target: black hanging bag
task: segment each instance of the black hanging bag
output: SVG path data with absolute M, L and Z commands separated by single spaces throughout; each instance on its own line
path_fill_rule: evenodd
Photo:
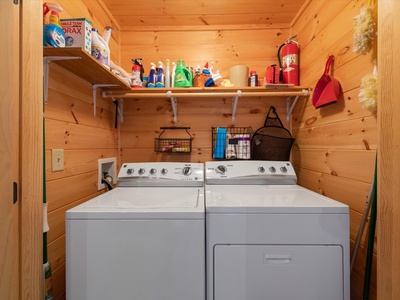
M 252 137 L 251 144 L 251 158 L 255 160 L 284 161 L 289 161 L 291 149 L 295 139 L 291 135 L 290 131 L 285 128 L 276 112 L 275 107 L 271 106 L 265 121 L 264 126 L 256 130 Z

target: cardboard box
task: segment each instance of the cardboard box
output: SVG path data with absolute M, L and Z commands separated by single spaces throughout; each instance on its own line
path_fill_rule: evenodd
M 91 38 L 92 24 L 88 19 L 84 18 L 77 18 L 75 19 L 61 19 L 61 25 L 65 34 L 66 47 L 81 47 L 91 55 Z

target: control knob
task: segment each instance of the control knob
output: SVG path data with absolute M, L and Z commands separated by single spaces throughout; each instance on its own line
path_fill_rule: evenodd
M 127 170 L 127 175 L 132 175 L 134 173 L 134 169 L 130 168 Z
M 284 166 L 280 168 L 280 171 L 284 173 L 287 173 L 287 168 Z
M 140 174 L 138 175 L 143 175 L 145 173 L 145 169 L 144 168 L 140 168 L 138 172 Z
M 275 173 L 276 171 L 275 167 L 271 166 L 270 168 L 269 166 L 269 170 L 271 173 Z
M 166 175 L 168 172 L 169 171 L 165 168 L 164 167 L 161 171 L 162 176 L 163 175 Z
M 227 167 L 223 165 L 218 165 L 220 166 L 217 166 L 216 170 L 215 168 L 216 173 L 223 175 L 224 174 L 227 172 Z
M 190 167 L 184 167 L 182 170 L 182 174 L 186 176 L 189 176 L 192 172 L 192 168 Z
M 158 172 L 157 171 L 155 168 L 151 168 L 153 169 L 150 169 L 149 173 L 152 175 L 154 175 Z
M 260 173 L 264 173 L 265 172 L 265 168 L 263 167 L 259 167 L 258 170 Z

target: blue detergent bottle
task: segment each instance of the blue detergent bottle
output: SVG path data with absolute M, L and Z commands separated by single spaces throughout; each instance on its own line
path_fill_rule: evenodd
M 156 76 L 155 65 L 152 61 L 151 65 L 150 74 L 149 72 L 147 87 L 150 88 L 154 88 L 156 83 Z
M 186 68 L 183 60 L 178 60 L 177 67 L 176 65 L 175 75 L 173 79 L 174 81 L 174 87 L 192 87 L 192 73 Z
M 164 77 L 163 64 L 160 60 L 159 62 L 159 66 L 157 70 L 156 82 L 155 87 L 158 88 L 163 88 L 165 87 L 164 82 Z
M 65 47 L 65 35 L 63 30 L 60 25 L 59 16 L 57 11 L 53 10 L 51 13 L 49 20 L 49 24 L 44 25 L 43 30 L 43 46 L 49 46 L 57 48 L 60 47 Z

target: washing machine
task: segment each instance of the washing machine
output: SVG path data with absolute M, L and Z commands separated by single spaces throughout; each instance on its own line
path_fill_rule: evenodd
M 207 300 L 288 300 L 292 299 L 313 300 L 350 300 L 349 259 L 349 207 L 343 204 L 299 186 L 294 169 L 290 162 L 266 161 L 213 161 L 205 163 L 206 230 Z
M 124 163 L 118 174 L 118 187 L 67 211 L 66 216 L 66 299 L 71 300 L 101 300 L 120 299 L 155 300 L 205 300 L 205 221 L 204 198 L 204 164 L 196 163 Z

